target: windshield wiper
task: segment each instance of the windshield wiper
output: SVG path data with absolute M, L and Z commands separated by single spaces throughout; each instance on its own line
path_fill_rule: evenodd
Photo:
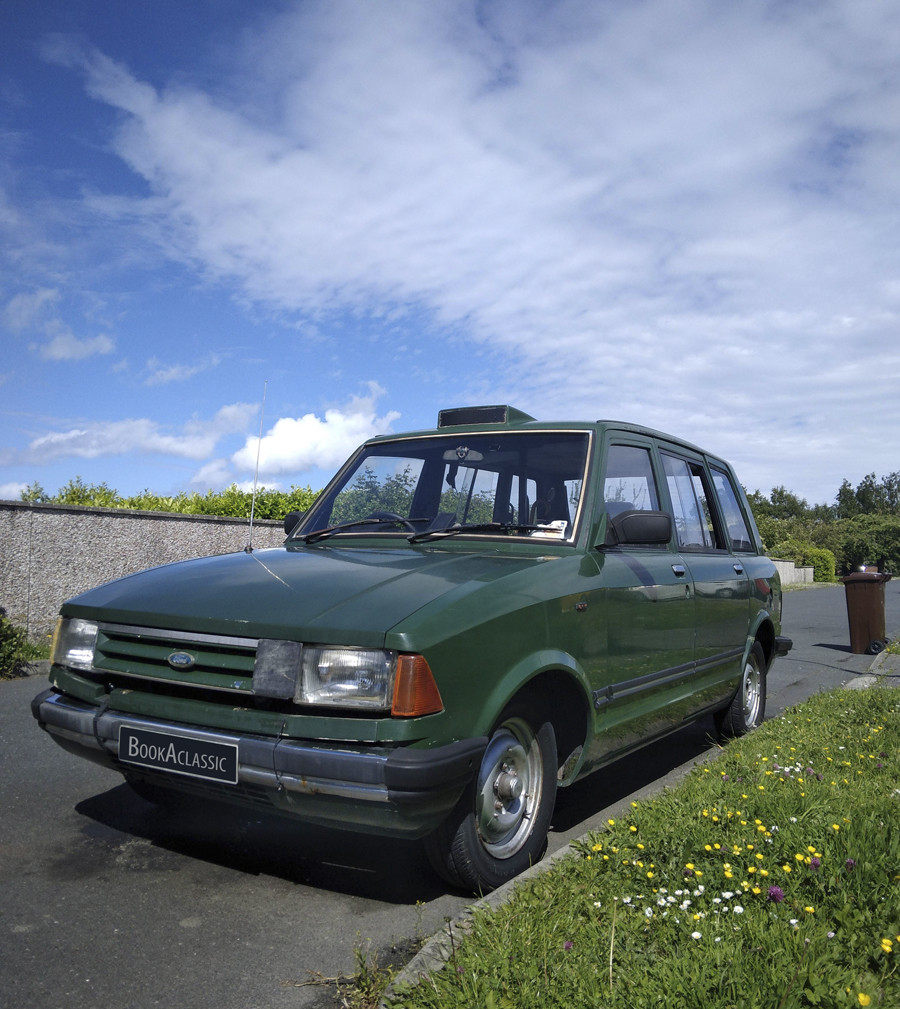
M 512 533 L 531 532 L 543 527 L 533 524 L 529 524 L 494 522 L 455 524 L 442 528 L 428 530 L 408 536 L 408 542 L 413 544 L 434 539 L 441 539 L 465 533 L 491 533 L 507 535 Z
M 345 522 L 322 528 L 295 538 L 308 544 L 323 539 L 340 532 L 357 526 L 386 524 L 396 526 L 405 524 L 404 520 L 399 518 L 373 517 L 366 517 Z

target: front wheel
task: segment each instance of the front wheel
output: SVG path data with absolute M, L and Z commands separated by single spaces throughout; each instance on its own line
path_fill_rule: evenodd
M 754 642 L 745 661 L 739 689 L 729 707 L 722 712 L 720 718 L 720 727 L 723 734 L 731 736 L 740 736 L 761 724 L 764 720 L 766 703 L 766 676 L 767 670 L 764 652 L 759 642 Z
M 477 774 L 444 824 L 426 840 L 426 849 L 432 865 L 441 876 L 453 884 L 477 893 L 485 893 L 496 888 L 540 860 L 546 847 L 548 830 L 555 801 L 557 761 L 554 727 L 527 706 L 513 704 L 501 715 L 492 733 Z

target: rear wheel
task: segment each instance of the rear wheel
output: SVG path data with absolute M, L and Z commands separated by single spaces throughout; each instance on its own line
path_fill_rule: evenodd
M 766 676 L 767 670 L 764 652 L 759 642 L 754 642 L 745 660 L 740 687 L 729 707 L 722 712 L 720 718 L 720 728 L 723 734 L 733 736 L 740 736 L 761 724 L 765 718 L 766 696 Z
M 488 892 L 517 875 L 541 858 L 546 847 L 548 830 L 556 795 L 556 744 L 553 726 L 528 705 L 514 703 L 504 711 L 492 733 L 477 774 L 444 824 L 427 839 L 426 846 L 431 863 L 439 874 L 453 884 L 478 893 Z

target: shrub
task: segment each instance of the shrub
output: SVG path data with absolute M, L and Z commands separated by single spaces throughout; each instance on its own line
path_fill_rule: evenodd
M 25 666 L 41 657 L 42 649 L 29 641 L 25 630 L 13 624 L 8 618 L 4 608 L 0 606 L 0 679 L 6 679 L 25 674 Z
M 809 542 L 796 539 L 787 539 L 777 544 L 771 552 L 773 556 L 793 561 L 800 566 L 811 566 L 814 570 L 814 581 L 819 582 L 833 582 L 836 577 L 836 559 L 834 553 L 829 549 L 817 546 Z

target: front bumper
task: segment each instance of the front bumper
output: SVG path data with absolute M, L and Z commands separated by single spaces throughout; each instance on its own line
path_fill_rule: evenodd
M 32 700 L 32 713 L 41 726 L 65 749 L 123 773 L 128 778 L 150 782 L 159 787 L 250 805 L 265 804 L 309 822 L 402 837 L 424 836 L 444 819 L 476 772 L 487 744 L 487 737 L 469 738 L 431 749 L 335 746 L 287 739 L 217 731 L 107 710 L 68 696 L 49 688 Z M 233 785 L 132 764 L 119 758 L 119 733 L 122 726 L 166 734 L 201 743 L 237 746 L 237 782 Z

